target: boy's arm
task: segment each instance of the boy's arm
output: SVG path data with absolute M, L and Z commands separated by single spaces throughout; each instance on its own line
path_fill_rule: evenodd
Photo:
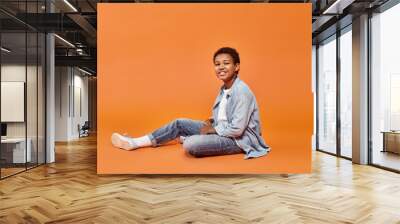
M 241 136 L 245 129 L 246 129 L 249 122 L 253 107 L 254 103 L 252 98 L 250 94 L 245 94 L 241 96 L 240 100 L 236 102 L 233 106 L 233 114 L 232 121 L 225 128 L 223 125 L 219 125 L 215 126 L 216 133 L 221 136 L 226 137 L 237 137 Z

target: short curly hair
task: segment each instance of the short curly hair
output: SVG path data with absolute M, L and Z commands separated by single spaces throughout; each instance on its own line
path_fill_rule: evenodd
M 229 54 L 233 59 L 234 64 L 239 63 L 240 63 L 240 59 L 239 54 L 236 50 L 236 49 L 228 47 L 223 47 L 219 49 L 214 53 L 213 61 L 215 61 L 216 56 L 220 54 Z

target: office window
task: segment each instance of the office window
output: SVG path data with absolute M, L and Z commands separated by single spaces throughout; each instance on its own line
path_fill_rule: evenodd
M 312 146 L 312 150 L 316 151 L 316 144 L 317 120 L 316 107 L 317 109 L 316 102 L 317 102 L 316 97 L 316 83 L 317 77 L 316 79 L 317 74 L 316 70 L 317 66 L 316 57 L 317 57 L 316 52 L 316 47 L 314 44 L 312 47 L 312 84 L 313 102 L 313 116 L 314 114 L 313 121 L 313 127 Z
M 341 145 L 340 149 L 341 155 L 350 158 L 352 157 L 352 38 L 351 25 L 342 31 L 340 38 L 340 123 L 340 141 Z
M 318 50 L 318 120 L 318 149 L 324 151 L 332 153 L 336 153 L 336 36 L 333 36 L 319 45 Z
M 400 77 L 400 65 L 399 61 L 400 43 L 400 31 L 398 28 L 398 21 L 400 21 L 400 4 L 399 4 L 381 13 L 373 15 L 371 19 L 372 44 L 371 55 L 372 62 L 371 63 L 372 68 L 371 79 L 371 102 L 372 106 L 371 117 L 372 122 L 371 126 L 372 142 L 372 163 L 378 165 L 393 169 L 400 170 Z

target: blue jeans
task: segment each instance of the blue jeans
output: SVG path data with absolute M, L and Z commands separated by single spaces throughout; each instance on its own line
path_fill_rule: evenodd
M 148 135 L 151 140 L 154 148 L 175 139 L 181 136 L 186 136 L 183 143 L 183 148 L 190 154 L 196 157 L 214 156 L 223 155 L 235 154 L 244 152 L 240 147 L 238 147 L 234 139 L 226 137 L 222 137 L 216 134 L 201 135 L 200 132 L 201 128 L 206 122 L 187 119 L 176 119 L 168 124 L 156 130 Z

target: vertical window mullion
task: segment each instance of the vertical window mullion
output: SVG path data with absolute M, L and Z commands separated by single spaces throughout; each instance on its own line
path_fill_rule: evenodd
M 36 35 L 36 166 L 40 165 L 39 164 L 39 33 L 37 30 Z M 39 14 L 39 0 L 37 0 L 36 3 L 36 13 Z
M 24 92 L 25 90 L 24 96 L 25 100 L 24 101 L 24 110 L 25 130 L 25 170 L 27 170 L 28 166 L 27 167 L 28 155 L 27 151 L 28 147 L 28 140 L 27 142 L 28 135 L 27 137 L 28 132 L 28 128 L 27 109 L 27 91 L 28 87 L 27 83 L 28 79 L 28 35 L 28 27 L 26 22 L 25 24 L 25 85 Z M 27 12 L 28 14 L 27 7 L 27 0 L 25 2 L 25 21 L 27 21 Z
M 340 38 L 341 34 L 340 30 L 337 30 L 336 35 L 336 152 L 337 156 L 341 156 L 341 118 L 340 114 L 341 110 L 340 106 L 341 96 L 340 98 L 341 90 L 340 88 L 341 76 L 340 53 Z
M 316 113 L 315 111 L 316 115 L 316 150 L 320 149 L 319 148 L 319 52 L 319 44 L 317 44 L 316 47 L 316 84 Z
M 371 25 L 372 15 L 372 11 L 368 12 L 367 28 L 368 26 L 367 37 L 367 44 L 368 48 L 367 59 L 367 64 L 368 68 L 367 73 L 367 83 L 368 87 L 367 92 L 367 97 L 368 107 L 367 115 L 368 123 L 367 121 L 368 136 L 367 141 L 368 139 L 368 147 L 367 164 L 373 164 L 373 155 L 372 134 L 372 81 L 372 65 L 371 61 L 372 53 L 372 32 Z

